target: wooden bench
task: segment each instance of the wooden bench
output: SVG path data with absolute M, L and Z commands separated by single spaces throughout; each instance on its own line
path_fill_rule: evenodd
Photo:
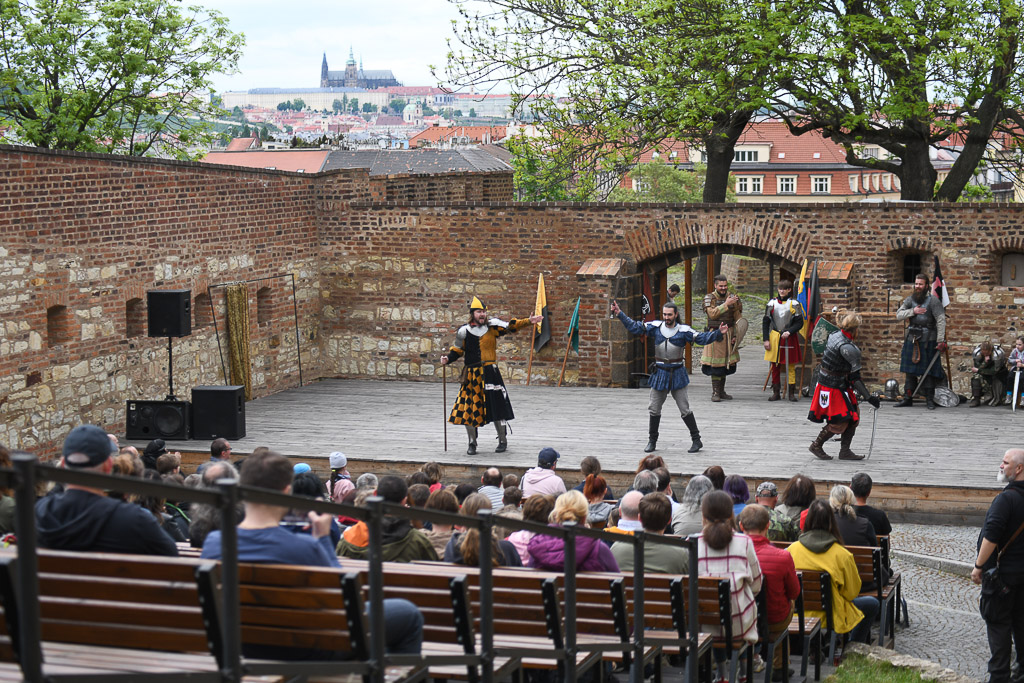
M 37 644 L 44 662 L 43 674 L 52 680 L 89 674 L 99 677 L 140 674 L 151 680 L 172 680 L 221 681 L 218 663 L 208 650 L 207 635 L 195 578 L 198 568 L 210 563 L 179 558 L 41 551 L 38 555 L 39 600 L 41 643 Z M 6 626 L 15 652 L 21 646 L 17 589 L 18 558 L 11 553 L 0 557 L 0 597 L 3 601 Z
M 878 618 L 879 628 L 878 645 L 882 647 L 894 648 L 894 632 L 893 623 L 895 619 L 896 598 L 898 594 L 898 587 L 901 583 L 900 574 L 893 575 L 888 582 L 884 581 L 882 553 L 880 547 L 854 546 L 845 546 L 853 554 L 863 586 L 874 584 L 873 589 L 863 590 L 860 595 L 875 597 L 879 602 L 879 611 Z
M 815 681 L 820 680 L 821 655 L 821 638 L 823 630 L 829 632 L 829 661 L 835 663 L 835 651 L 838 638 L 834 625 L 831 577 L 827 572 L 803 570 L 801 574 L 801 595 L 802 607 L 805 612 L 822 612 L 823 623 L 819 622 L 816 630 L 806 629 L 801 637 L 802 653 L 801 675 L 806 677 L 809 655 L 813 652 L 815 664 Z M 790 638 L 794 636 L 791 623 Z

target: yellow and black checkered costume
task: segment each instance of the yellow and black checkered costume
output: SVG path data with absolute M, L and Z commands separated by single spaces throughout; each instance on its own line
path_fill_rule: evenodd
M 458 330 L 455 344 L 451 346 L 448 355 L 449 363 L 464 356 L 465 367 L 461 388 L 448 420 L 452 424 L 477 427 L 496 421 L 508 421 L 515 418 L 499 369 L 496 364 L 496 343 L 498 338 L 530 326 L 529 319 L 513 319 L 508 323 L 492 317 L 485 326 L 465 325 Z

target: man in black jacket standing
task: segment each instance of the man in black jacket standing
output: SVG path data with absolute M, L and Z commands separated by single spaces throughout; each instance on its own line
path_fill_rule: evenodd
M 982 615 L 985 619 L 991 655 L 988 667 L 990 683 L 1008 683 L 1011 679 L 1011 657 L 1015 643 L 1019 663 L 1024 655 L 1024 534 L 1017 533 L 1024 527 L 1024 449 L 1007 449 L 1000 464 L 999 481 L 1009 483 L 993 501 L 987 513 L 978 544 L 978 553 L 971 579 L 976 584 L 982 583 L 982 573 L 998 565 L 998 576 L 1006 588 L 1005 594 L 983 599 Z

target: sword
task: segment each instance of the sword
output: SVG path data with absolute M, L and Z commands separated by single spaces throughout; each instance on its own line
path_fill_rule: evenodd
M 871 455 L 873 449 L 873 445 L 875 438 L 877 423 L 877 414 L 878 408 L 873 408 L 873 415 L 872 428 L 870 440 L 869 445 L 869 450 L 867 456 L 865 456 L 865 459 L 869 459 Z
M 931 370 L 938 359 L 940 355 L 937 348 L 932 359 L 922 376 L 923 379 L 928 376 Z M 919 382 L 915 390 L 910 397 L 912 400 L 923 387 L 924 381 Z
M 785 367 L 786 375 L 785 382 L 783 383 L 786 388 L 785 392 L 788 396 L 789 386 L 790 362 L 788 348 L 788 346 L 785 351 Z M 785 342 L 788 340 L 782 338 L 781 333 L 780 334 L 780 353 L 781 351 L 783 342 Z
M 1012 412 L 1015 412 L 1019 401 L 1018 398 L 1018 394 L 1020 382 L 1020 378 L 1023 371 L 1018 369 L 1014 374 L 1015 374 L 1014 386 L 1013 390 L 1012 399 Z

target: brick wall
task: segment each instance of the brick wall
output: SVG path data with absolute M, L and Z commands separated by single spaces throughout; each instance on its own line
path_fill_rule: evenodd
M 805 257 L 855 262 L 849 281 L 824 283 L 824 306 L 855 306 L 867 313 L 863 336 L 869 384 L 877 386 L 896 373 L 902 329 L 891 312 L 911 289 L 900 282 L 904 253 L 938 254 L 954 292 L 950 323 L 951 359 L 959 390 L 964 392 L 969 350 L 984 338 L 1007 342 L 1020 332 L 1024 289 L 999 287 L 1000 258 L 1007 252 L 1024 252 L 1023 207 L 1014 205 L 696 205 L 522 204 L 487 201 L 510 197 L 511 176 L 495 174 L 370 178 L 364 170 L 348 170 L 313 175 L 0 147 L 0 370 L 0 441 L 52 454 L 69 427 L 85 419 L 121 431 L 125 399 L 159 399 L 166 393 L 166 340 L 133 335 L 143 323 L 134 300 L 157 288 L 192 289 L 194 334 L 174 341 L 175 387 L 180 398 L 194 385 L 222 382 L 220 345 L 225 348 L 224 289 L 210 285 L 270 277 L 249 285 L 254 389 L 257 397 L 298 385 L 291 276 L 295 277 L 303 374 L 306 381 L 325 376 L 398 378 L 437 381 L 439 357 L 467 315 L 467 302 L 477 294 L 502 318 L 532 313 L 538 272 L 544 272 L 554 340 L 533 359 L 533 382 L 555 383 L 562 365 L 565 329 L 577 297 L 581 302 L 581 345 L 566 363 L 566 384 L 625 385 L 635 348 L 618 323 L 607 317 L 609 298 L 619 298 L 636 314 L 638 264 L 658 270 L 685 259 L 717 252 L 754 256 L 796 272 Z M 527 331 L 502 340 L 498 354 L 508 383 L 525 381 L 530 339 Z M 615 275 L 576 275 L 581 265 L 590 258 L 623 259 L 626 265 Z

